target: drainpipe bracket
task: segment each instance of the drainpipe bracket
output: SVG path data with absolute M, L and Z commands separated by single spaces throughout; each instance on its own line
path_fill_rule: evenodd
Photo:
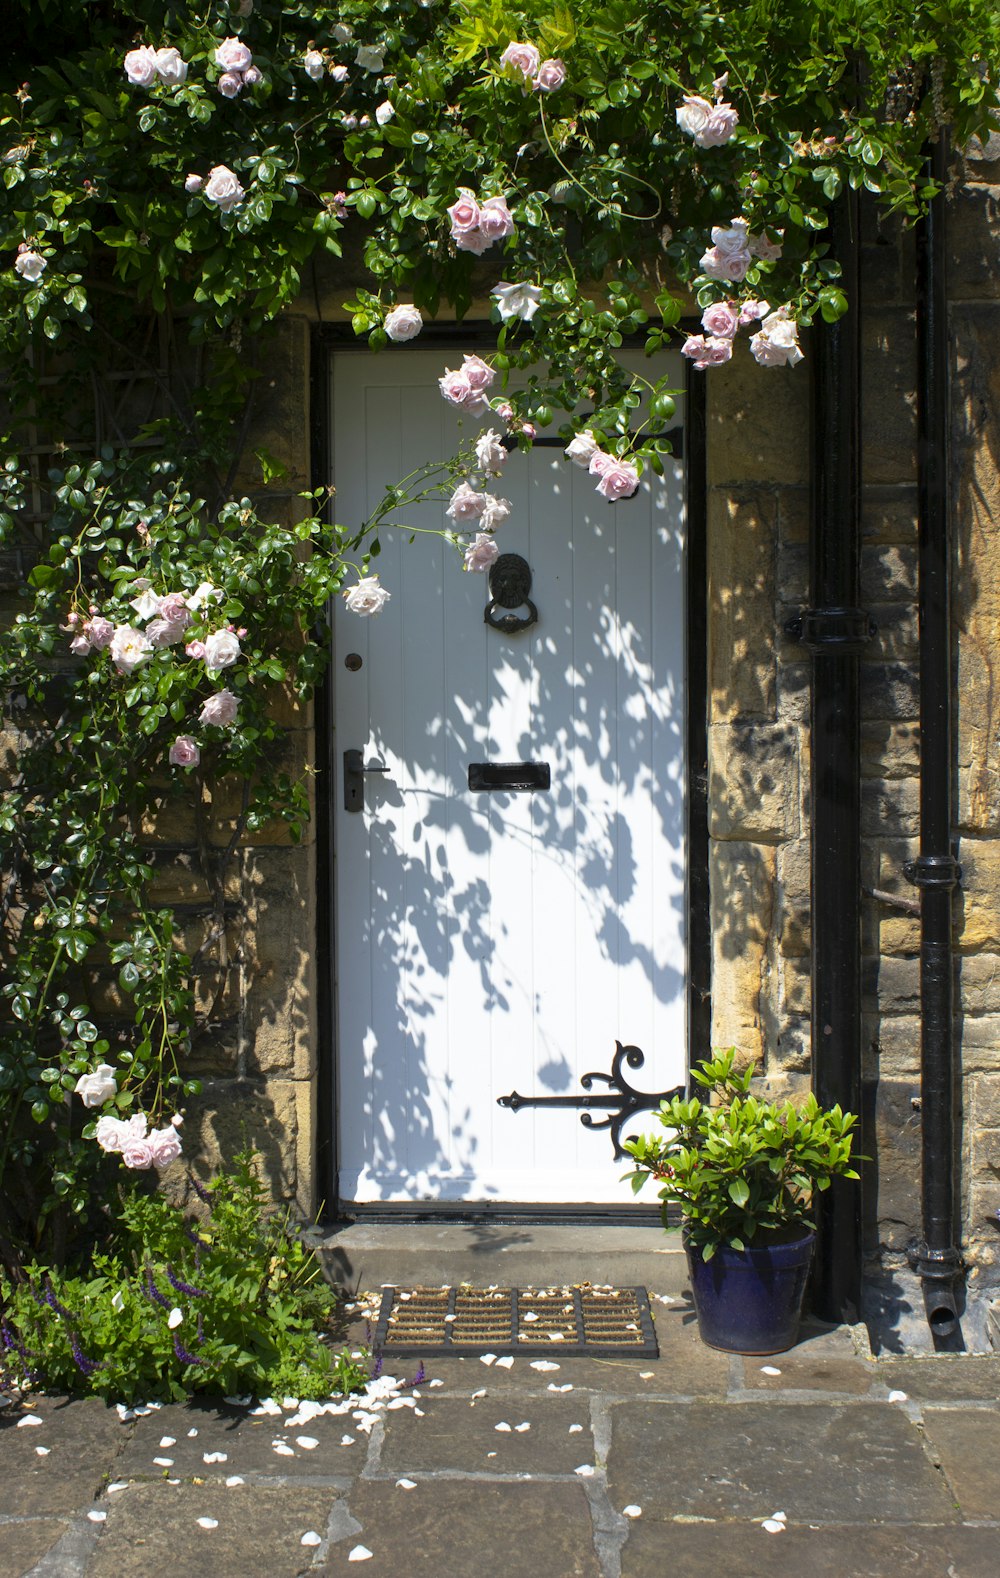
M 946 855 L 922 855 L 911 861 L 905 862 L 902 868 L 903 874 L 906 880 L 919 888 L 950 890 L 962 881 L 962 867 L 952 854 Z
M 937 1249 L 930 1249 L 924 1240 L 911 1246 L 908 1252 L 908 1259 L 911 1266 L 926 1283 L 938 1285 L 952 1284 L 960 1278 L 965 1268 L 964 1260 L 959 1250 L 953 1246 Z
M 833 606 L 829 607 L 805 609 L 785 623 L 784 630 L 789 638 L 798 642 L 813 654 L 847 655 L 862 652 L 868 643 L 877 634 L 877 624 L 866 611 L 855 607 Z

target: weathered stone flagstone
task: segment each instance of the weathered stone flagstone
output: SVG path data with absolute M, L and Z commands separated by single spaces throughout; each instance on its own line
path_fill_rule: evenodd
M 0 1415 L 0 1513 L 11 1516 L 69 1515 L 94 1498 L 116 1454 L 126 1444 L 117 1415 L 100 1401 L 87 1399 L 71 1400 L 39 1397 L 29 1409 L 5 1409 Z M 25 1419 L 40 1419 L 39 1425 L 20 1423 Z
M 946 1530 L 905 1525 L 872 1529 L 868 1526 L 827 1524 L 815 1528 L 790 1525 L 783 1534 L 769 1534 L 759 1523 L 667 1524 L 646 1521 L 646 1513 L 633 1525 L 622 1554 L 621 1578 L 650 1578 L 650 1573 L 669 1571 L 669 1578 L 723 1578 L 766 1578 L 807 1573 L 810 1578 L 936 1578 L 995 1578 L 997 1567 L 997 1530 L 960 1527 Z
M 594 1463 L 588 1403 L 584 1396 L 546 1394 L 545 1378 L 538 1378 L 541 1395 L 530 1399 L 492 1396 L 485 1368 L 481 1385 L 487 1388 L 487 1395 L 474 1401 L 445 1399 L 430 1401 L 423 1419 L 406 1410 L 386 1416 L 381 1468 L 402 1472 L 445 1469 L 498 1474 L 538 1473 L 571 1475 L 578 1466 Z M 571 1424 L 582 1424 L 583 1431 L 570 1433 Z M 531 1428 L 520 1431 L 516 1428 L 526 1422 Z M 508 1430 L 496 1429 L 504 1423 Z
M 965 1517 L 973 1519 L 996 1518 L 1000 1512 L 1000 1409 L 952 1409 L 942 1405 L 923 1410 L 923 1424 L 932 1450 L 937 1457 Z

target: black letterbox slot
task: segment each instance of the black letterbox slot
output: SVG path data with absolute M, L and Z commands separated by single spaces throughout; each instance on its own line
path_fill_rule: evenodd
M 468 771 L 469 789 L 473 791 L 521 791 L 548 790 L 550 786 L 550 768 L 547 762 L 515 762 L 511 763 L 470 763 Z

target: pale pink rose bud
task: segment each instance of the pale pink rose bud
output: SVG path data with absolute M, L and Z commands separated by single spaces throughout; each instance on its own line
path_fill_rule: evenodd
M 215 51 L 215 62 L 226 73 L 243 73 L 252 65 L 252 51 L 237 37 L 229 37 L 222 42 Z
M 122 1149 L 122 1158 L 125 1166 L 134 1170 L 147 1170 L 153 1165 L 153 1153 L 151 1143 L 146 1139 L 131 1139 L 125 1143 Z
M 203 658 L 205 654 L 205 644 L 199 640 L 192 640 L 186 644 L 185 649 L 186 654 L 193 659 L 199 660 Z
M 541 63 L 535 76 L 533 86 L 537 91 L 548 92 L 555 91 L 563 85 L 566 79 L 566 68 L 564 63 L 560 58 L 546 60 Z
M 76 656 L 85 656 L 91 651 L 91 644 L 85 635 L 80 634 L 73 637 L 69 644 L 69 649 L 72 654 Z
M 135 85 L 148 88 L 158 77 L 156 51 L 147 44 L 127 53 L 124 58 L 124 70 L 129 81 Z
M 168 759 L 170 765 L 182 767 L 188 769 L 195 767 L 200 763 L 200 749 L 192 737 L 182 734 L 175 739 L 169 750 Z
M 481 518 L 489 497 L 484 493 L 474 490 L 467 481 L 462 481 L 455 490 L 445 514 L 458 523 L 466 523 Z
M 342 117 L 342 124 L 346 130 L 351 130 L 356 129 L 358 124 L 357 117 L 352 114 L 344 114 Z
M 476 392 L 489 388 L 495 380 L 495 373 L 491 366 L 477 355 L 467 355 L 463 358 L 462 371 L 468 381 L 470 388 Z
M 204 185 L 204 179 L 200 176 L 194 173 L 189 173 L 186 178 L 184 183 L 186 192 L 193 194 L 200 192 Z
M 528 421 L 521 423 L 520 431 L 521 435 L 531 441 L 535 439 L 537 432 L 535 424 Z
M 453 238 L 477 228 L 479 224 L 479 205 L 471 189 L 460 188 L 456 202 L 447 209 L 451 225 Z
M 336 82 L 341 84 L 347 80 L 349 75 L 349 68 L 345 65 L 339 64 L 332 67 L 330 73 L 331 78 Z
M 372 616 L 380 612 L 391 595 L 380 583 L 377 575 L 360 578 L 354 586 L 344 591 L 345 604 L 349 611 L 364 617 Z
M 67 628 L 74 629 L 79 622 L 79 614 L 75 611 L 71 611 L 67 616 Z
M 538 72 L 540 61 L 540 54 L 535 46 L 511 41 L 500 57 L 500 65 L 508 76 L 515 80 L 519 78 L 530 80 L 534 78 Z
M 224 689 L 209 697 L 204 704 L 198 720 L 202 725 L 210 724 L 219 727 L 228 727 L 234 724 L 238 711 L 238 699 L 229 689 Z
M 367 129 L 371 124 L 371 118 L 367 115 L 362 115 L 359 120 L 358 124 L 360 129 Z
M 86 622 L 84 631 L 93 647 L 98 650 L 102 650 L 110 645 L 114 632 L 114 627 L 111 621 L 102 616 L 96 615 Z
M 33 249 L 25 247 L 18 255 L 13 266 L 20 277 L 31 283 L 37 283 L 47 266 L 47 260 L 39 253 Z
M 466 571 L 482 572 L 487 570 L 496 560 L 499 556 L 499 548 L 491 536 L 485 533 L 478 533 L 473 542 L 466 547 L 464 557 Z
M 613 502 L 632 496 L 639 487 L 639 474 L 635 465 L 625 460 L 609 457 L 609 463 L 601 473 L 595 490 L 604 497 Z
M 513 218 L 503 197 L 491 197 L 480 205 L 479 230 L 490 245 L 512 234 L 514 230 Z
M 312 80 L 317 81 L 323 77 L 325 66 L 323 54 L 316 50 L 307 50 L 303 57 L 303 66 L 306 73 Z
M 714 303 L 703 312 L 701 322 L 708 335 L 726 338 L 733 338 L 739 326 L 740 318 L 732 303 Z
M 255 65 L 251 65 L 243 74 L 243 79 L 244 85 L 251 88 L 257 86 L 263 79 L 263 75 Z
M 217 87 L 220 94 L 228 99 L 233 99 L 239 95 L 243 87 L 243 78 L 240 74 L 228 72 L 220 76 L 217 83 Z
M 728 71 L 717 78 L 713 80 L 713 90 L 717 101 L 720 100 L 723 93 L 728 85 L 729 75 Z
M 566 458 L 576 465 L 585 468 L 589 468 L 590 461 L 599 448 L 597 441 L 592 431 L 588 429 L 577 433 L 567 446 L 564 452 Z
M 246 627 L 237 627 L 236 634 L 241 641 L 243 639 L 247 636 L 248 632 Z
M 423 324 L 422 316 L 417 308 L 411 304 L 399 304 L 386 315 L 383 326 L 388 339 L 398 343 L 411 340 L 419 334 Z
M 496 406 L 496 413 L 508 426 L 514 419 L 515 414 L 514 408 L 510 402 L 505 401 Z
M 224 165 L 213 167 L 204 185 L 204 195 L 211 202 L 215 203 L 222 212 L 228 212 L 243 200 L 245 192 L 234 172 Z
M 155 53 L 156 59 L 156 70 L 161 80 L 168 86 L 178 86 L 185 82 L 188 71 L 188 64 L 180 55 L 178 50 L 173 46 L 157 49 Z

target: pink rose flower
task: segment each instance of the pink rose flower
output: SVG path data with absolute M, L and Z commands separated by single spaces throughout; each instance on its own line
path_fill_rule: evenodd
M 204 658 L 205 654 L 205 644 L 199 640 L 192 640 L 186 644 L 185 649 L 186 654 L 193 659 L 198 660 Z
M 220 94 L 229 99 L 237 97 L 243 89 L 243 76 L 237 73 L 227 72 L 218 77 L 217 87 Z
M 512 234 L 514 230 L 514 221 L 503 196 L 489 198 L 480 205 L 479 229 L 490 245 Z
M 697 142 L 708 123 L 712 110 L 712 103 L 698 95 L 685 95 L 675 113 L 676 123 L 684 133 L 690 136 Z
M 85 656 L 91 651 L 91 644 L 85 635 L 80 634 L 73 637 L 69 644 L 69 648 L 71 653 L 76 656 Z
M 349 611 L 363 617 L 368 617 L 378 614 L 390 598 L 391 594 L 380 583 L 377 575 L 360 578 L 356 584 L 343 592 L 345 604 Z
M 614 462 L 614 458 L 596 447 L 592 452 L 588 464 L 588 473 L 593 476 L 602 477 L 604 473 Z
M 112 660 L 120 673 L 130 674 L 139 666 L 148 659 L 153 649 L 151 644 L 144 634 L 133 627 L 126 625 L 115 627 L 110 646 Z
M 187 735 L 181 735 L 176 738 L 170 748 L 168 758 L 169 764 L 189 769 L 197 766 L 200 762 L 200 750 L 193 738 Z
M 195 173 L 190 173 L 186 176 L 184 186 L 187 193 L 194 194 L 200 192 L 204 185 L 204 179 Z
M 706 125 L 695 139 L 698 145 L 705 148 L 721 146 L 730 140 L 739 122 L 738 111 L 729 103 L 719 103 L 712 107 Z
M 147 639 L 155 649 L 161 649 L 177 643 L 183 638 L 184 626 L 158 616 L 147 625 L 145 633 Z
M 211 202 L 216 204 L 222 212 L 228 212 L 244 200 L 245 193 L 235 173 L 225 166 L 220 164 L 211 170 L 204 186 L 204 195 Z
M 777 261 L 782 257 L 783 248 L 780 243 L 772 242 L 765 234 L 748 236 L 748 245 L 752 256 L 765 261 Z
M 355 63 L 371 73 L 376 74 L 382 72 L 384 64 L 384 49 L 380 46 L 370 46 L 366 45 L 357 47 Z
M 708 334 L 715 337 L 732 338 L 736 334 L 740 321 L 739 315 L 734 305 L 727 303 L 714 303 L 702 313 L 702 325 Z
M 489 388 L 495 380 L 495 373 L 492 367 L 477 355 L 466 355 L 463 360 L 462 371 L 467 379 L 472 390 L 477 392 Z
M 497 432 L 491 428 L 481 435 L 475 446 L 477 468 L 488 475 L 498 476 L 507 459 L 508 453 Z
M 220 727 L 228 727 L 234 724 L 238 711 L 238 699 L 228 688 L 215 693 L 205 701 L 199 717 L 199 722 L 203 725 L 209 724 Z
M 595 490 L 606 499 L 613 502 L 632 496 L 639 487 L 639 474 L 636 466 L 630 462 L 613 457 L 608 457 L 609 463 L 601 473 Z
M 218 671 L 235 663 L 242 654 L 239 640 L 235 633 L 227 629 L 212 632 L 206 639 L 204 657 L 206 668 L 210 671 Z
M 589 468 L 591 459 L 598 451 L 599 447 L 592 431 L 588 429 L 577 433 L 567 446 L 564 452 L 566 458 L 576 465 L 582 467 Z
M 331 78 L 336 82 L 341 84 L 347 80 L 349 75 L 349 69 L 346 65 L 338 64 L 331 68 L 330 73 Z
M 97 1120 L 95 1135 L 98 1145 L 107 1153 L 121 1153 L 125 1137 L 126 1125 L 121 1119 L 110 1116 L 105 1116 Z
M 173 624 L 180 624 L 184 629 L 191 622 L 191 614 L 187 605 L 187 601 L 183 594 L 179 592 L 167 593 L 160 601 L 159 613 L 162 618 Z
M 93 647 L 98 650 L 102 650 L 110 645 L 114 632 L 114 627 L 111 621 L 100 615 L 91 618 L 83 625 L 84 633 Z
M 479 205 L 471 189 L 459 188 L 458 199 L 447 210 L 451 224 L 452 237 L 456 238 L 460 235 L 476 229 L 479 224 Z
M 485 533 L 478 533 L 473 542 L 466 547 L 464 557 L 466 571 L 485 572 L 496 560 L 499 556 L 499 548 L 491 536 Z
M 693 360 L 695 367 L 701 371 L 711 366 L 723 364 L 731 359 L 733 344 L 732 338 L 711 336 L 690 336 L 681 348 L 681 353 Z
M 419 334 L 423 326 L 422 315 L 413 304 L 399 304 L 386 315 L 383 327 L 388 338 L 394 342 L 399 343 L 411 340 Z
M 80 1096 L 84 1106 L 90 1109 L 102 1106 L 117 1094 L 117 1085 L 114 1075 L 114 1068 L 102 1062 L 94 1072 L 80 1076 L 73 1090 Z
M 480 229 L 476 229 L 457 234 L 453 234 L 452 238 L 457 249 L 467 251 L 480 257 L 492 243 Z
M 47 266 L 47 260 L 39 253 L 31 248 L 24 246 L 19 252 L 13 267 L 20 277 L 31 283 L 37 283 Z
M 445 373 L 439 380 L 439 386 L 442 396 L 451 403 L 457 406 L 464 406 L 473 392 L 468 378 L 463 369 L 446 369 Z
M 487 504 L 487 495 L 473 489 L 467 481 L 462 481 L 454 492 L 445 514 L 458 523 L 466 523 L 480 518 Z
M 752 261 L 749 251 L 741 252 L 728 252 L 713 246 L 705 252 L 700 259 L 700 266 L 704 273 L 717 280 L 729 282 L 740 282 L 745 278 Z
M 325 69 L 324 57 L 320 52 L 314 49 L 305 51 L 303 58 L 303 67 L 306 73 L 312 80 L 317 81 L 322 79 Z
M 508 499 L 487 494 L 487 501 L 480 520 L 480 526 L 484 531 L 493 532 L 506 521 L 512 510 L 512 504 Z
M 500 57 L 500 64 L 506 74 L 515 80 L 520 78 L 530 81 L 538 74 L 540 62 L 539 50 L 533 45 L 511 41 Z
M 127 53 L 124 58 L 124 69 L 129 82 L 141 87 L 149 87 L 158 77 L 156 50 L 146 44 Z
M 243 81 L 244 85 L 251 88 L 257 86 L 263 79 L 262 73 L 255 65 L 251 65 L 243 74 Z
M 162 81 L 168 86 L 176 86 L 185 83 L 188 71 L 187 62 L 181 57 L 178 50 L 172 46 L 157 49 L 155 53 L 157 73 Z
M 156 1168 L 162 1168 L 177 1160 L 181 1154 L 181 1143 L 175 1127 L 172 1125 L 152 1131 L 148 1139 L 151 1165 Z M 126 1166 L 129 1164 L 126 1156 Z
M 153 1165 L 153 1150 L 149 1139 L 130 1139 L 122 1147 L 122 1158 L 125 1166 L 133 1170 L 147 1170 Z
M 752 299 L 743 303 L 740 308 L 739 319 L 741 326 L 758 321 L 767 316 L 770 311 L 770 304 L 764 300 Z
M 512 318 L 520 318 L 527 322 L 531 320 L 537 311 L 542 295 L 542 288 L 528 283 L 517 283 L 513 284 L 501 281 L 490 293 L 496 300 L 501 320 L 505 323 Z
M 756 361 L 762 366 L 794 366 L 803 359 L 803 353 L 798 343 L 798 323 L 787 316 L 785 308 L 780 308 L 764 320 L 760 331 L 750 339 L 750 349 Z
M 239 38 L 229 37 L 222 42 L 215 51 L 215 63 L 222 68 L 224 73 L 240 73 L 246 71 L 252 63 L 252 52 Z
M 551 92 L 556 90 L 564 84 L 567 74 L 564 62 L 557 58 L 550 58 L 541 63 L 535 76 L 533 84 L 536 91 Z

